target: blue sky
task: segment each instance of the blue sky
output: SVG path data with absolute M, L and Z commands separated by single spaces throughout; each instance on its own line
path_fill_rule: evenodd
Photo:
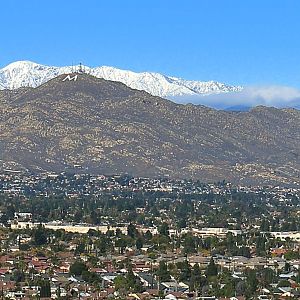
M 231 84 L 252 85 L 285 85 L 300 88 L 300 0 L 117 0 L 67 0 L 63 1 L 53 0 L 49 1 L 35 0 L 5 0 L 0 3 L 1 19 L 0 68 L 16 60 L 31 60 L 39 63 L 58 66 L 81 62 L 90 66 L 108 65 L 135 71 L 154 71 L 187 79 L 204 80 L 217 80 Z

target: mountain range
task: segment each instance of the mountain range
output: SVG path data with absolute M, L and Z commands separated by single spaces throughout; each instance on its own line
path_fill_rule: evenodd
M 40 172 L 71 172 L 103 174 L 113 174 L 128 173 L 137 176 L 184 178 L 192 178 L 207 182 L 225 180 L 241 184 L 300 185 L 300 111 L 295 109 L 281 109 L 259 106 L 245 112 L 221 111 L 199 105 L 179 104 L 130 87 L 120 82 L 107 80 L 84 73 L 60 74 L 45 83 L 31 82 L 38 87 L 24 87 L 15 90 L 0 90 L 0 170 Z
M 59 67 L 47 66 L 27 61 L 19 61 L 10 64 L 2 69 L 0 69 L 0 89 L 16 89 L 22 87 L 36 87 L 62 74 L 69 73 L 80 68 L 90 75 L 108 80 L 121 82 L 134 89 L 143 90 L 153 95 L 168 98 L 182 96 L 193 96 L 217 94 L 240 91 L 243 87 L 227 85 L 216 81 L 206 81 L 208 82 L 186 80 L 174 77 L 167 76 L 157 73 L 149 72 L 137 73 L 106 66 L 91 68 L 84 66 L 73 66 Z

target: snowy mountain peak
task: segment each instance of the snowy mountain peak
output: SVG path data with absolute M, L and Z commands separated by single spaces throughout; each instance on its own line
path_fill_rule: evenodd
M 186 80 L 179 78 L 166 76 L 158 73 L 148 72 L 137 73 L 131 71 L 118 69 L 113 67 L 105 66 L 90 68 L 83 65 L 83 69 L 90 74 L 103 79 L 121 82 L 132 88 L 145 91 L 153 95 L 167 98 L 169 97 L 203 95 L 242 91 L 242 87 L 228 85 L 214 81 L 206 81 L 208 82 Z M 18 61 L 10 64 L 0 70 L 0 89 L 14 89 L 25 86 L 36 87 L 53 78 L 65 73 L 71 73 L 76 67 L 67 66 L 63 67 L 46 66 L 29 61 Z
M 40 66 L 40 65 L 34 62 L 28 61 L 18 61 L 11 63 L 2 69 L 3 70 L 9 70 L 25 68 L 32 68 L 36 66 Z

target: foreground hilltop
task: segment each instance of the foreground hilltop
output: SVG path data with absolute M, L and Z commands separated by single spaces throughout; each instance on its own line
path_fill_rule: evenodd
M 300 160 L 299 156 L 300 144 L 300 111 L 292 109 L 281 109 L 257 107 L 249 112 L 239 113 L 220 111 L 201 106 L 176 104 L 168 100 L 153 96 L 143 91 L 132 89 L 121 83 L 101 79 L 85 74 L 63 74 L 36 88 L 27 88 L 11 91 L 0 91 L 0 158 L 3 169 L 26 169 L 32 171 L 69 171 L 111 174 L 128 172 L 136 176 L 169 176 L 179 178 L 197 178 L 206 181 L 230 180 L 237 183 L 255 184 L 299 184 Z

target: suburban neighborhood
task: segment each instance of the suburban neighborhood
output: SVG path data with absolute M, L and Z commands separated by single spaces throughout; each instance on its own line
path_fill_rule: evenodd
M 287 299 L 300 297 L 300 255 L 299 248 L 300 228 L 299 215 L 300 211 L 299 190 L 293 188 L 236 186 L 225 182 L 206 184 L 189 180 L 134 178 L 128 175 L 117 176 L 98 176 L 74 174 L 51 174 L 37 175 L 5 172 L 0 176 L 1 230 L 0 282 L 2 298 L 11 299 L 38 299 L 42 298 L 63 299 L 239 299 Z

